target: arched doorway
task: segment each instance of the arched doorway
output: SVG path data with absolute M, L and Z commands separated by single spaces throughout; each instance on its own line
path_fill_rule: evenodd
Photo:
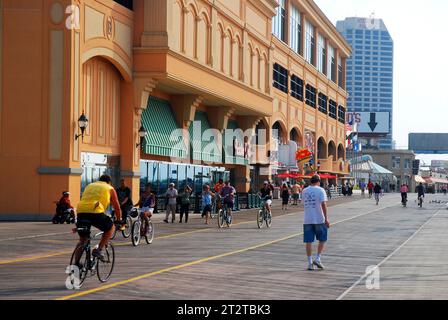
M 290 132 L 290 141 L 292 141 L 296 142 L 299 148 L 301 148 L 303 144 L 302 137 L 298 129 L 297 128 L 293 128 Z
M 338 160 L 342 159 L 345 160 L 345 150 L 342 144 L 339 144 L 338 149 Z
M 334 142 L 335 141 L 330 141 L 328 145 L 328 157 L 333 156 L 333 161 L 336 161 L 337 159 L 337 151 L 336 146 Z
M 83 72 L 82 77 L 82 83 L 83 93 L 79 113 L 85 113 L 89 121 L 89 125 L 85 133 L 84 140 L 80 143 L 81 165 L 83 172 L 81 180 L 81 191 L 90 183 L 98 180 L 101 175 L 106 173 L 112 176 L 114 184 L 118 184 L 120 173 L 120 133 L 121 129 L 120 120 L 120 115 L 121 83 L 123 79 L 120 73 L 114 65 L 107 59 L 100 57 L 93 57 L 85 62 L 82 67 Z
M 277 121 L 273 124 L 272 129 L 272 138 L 277 140 L 282 144 L 286 144 L 287 140 L 287 135 L 285 126 L 279 121 Z
M 322 159 L 325 160 L 328 158 L 327 145 L 325 139 L 322 137 L 321 136 L 318 140 L 318 159 Z

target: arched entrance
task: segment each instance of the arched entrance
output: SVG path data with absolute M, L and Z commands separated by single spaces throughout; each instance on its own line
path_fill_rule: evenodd
M 330 141 L 328 145 L 328 157 L 333 156 L 333 161 L 336 161 L 338 159 L 337 156 L 337 151 L 336 146 L 334 142 L 335 141 Z
M 286 144 L 287 140 L 287 135 L 286 128 L 283 123 L 279 122 L 281 121 L 277 121 L 273 124 L 272 129 L 272 137 L 273 139 L 277 139 L 281 144 Z
M 118 183 L 120 172 L 120 133 L 121 129 L 120 122 L 120 113 L 121 85 L 122 77 L 120 73 L 111 62 L 101 57 L 94 57 L 83 63 L 82 85 L 83 91 L 81 103 L 80 114 L 84 112 L 90 122 L 85 133 L 84 139 L 79 145 L 81 156 L 81 165 L 83 172 L 81 180 L 81 190 L 83 190 L 88 184 L 98 180 L 101 175 L 106 173 L 112 176 L 114 181 L 114 185 Z
M 345 150 L 342 144 L 339 144 L 338 149 L 338 160 L 343 159 L 341 160 L 345 160 Z
M 292 141 L 296 142 L 299 148 L 301 148 L 303 144 L 303 140 L 302 136 L 297 128 L 293 128 L 290 132 L 290 141 Z
M 325 139 L 322 137 L 321 136 L 318 140 L 318 159 L 326 160 L 328 158 L 327 145 Z

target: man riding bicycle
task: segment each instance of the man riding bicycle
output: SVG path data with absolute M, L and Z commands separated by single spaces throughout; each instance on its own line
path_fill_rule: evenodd
M 263 202 L 263 206 L 265 207 L 268 212 L 271 212 L 272 196 L 272 190 L 269 186 L 269 182 L 265 182 L 263 187 L 260 191 L 259 194 Z
M 234 206 L 234 199 L 236 191 L 234 187 L 230 185 L 230 181 L 226 181 L 224 186 L 221 190 L 220 194 L 223 199 L 223 204 L 227 206 L 227 210 L 229 217 L 230 222 L 232 219 L 232 210 Z
M 111 203 L 112 204 L 117 220 L 121 222 L 122 216 L 120 205 L 116 191 L 111 185 L 111 177 L 107 175 L 100 176 L 99 182 L 95 182 L 87 186 L 77 207 L 77 229 L 84 228 L 84 231 L 78 231 L 80 239 L 78 246 L 82 246 L 86 244 L 90 235 L 90 227 L 93 226 L 104 232 L 97 249 L 93 250 L 92 255 L 102 260 L 106 260 L 102 251 L 108 243 L 115 230 L 114 224 L 111 218 L 104 213 Z
M 422 183 L 420 183 L 417 187 L 418 200 L 420 200 L 420 198 L 424 198 L 425 196 L 425 192 L 424 187 Z

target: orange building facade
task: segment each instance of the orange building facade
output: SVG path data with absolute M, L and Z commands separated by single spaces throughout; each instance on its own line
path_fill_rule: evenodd
M 345 123 L 309 105 L 274 87 L 276 64 L 288 69 L 288 83 L 294 74 L 343 107 L 346 97 L 343 81 L 333 81 L 292 50 L 288 40 L 282 41 L 272 34 L 274 20 L 278 12 L 278 2 L 273 0 L 137 0 L 132 1 L 88 0 L 0 0 L 0 175 L 3 181 L 0 196 L 0 219 L 47 219 L 54 211 L 54 202 L 64 190 L 70 191 L 72 202 L 76 205 L 85 186 L 107 172 L 117 181 L 121 176 L 132 189 L 133 200 L 138 201 L 140 186 L 151 182 L 160 193 L 169 181 L 177 181 L 180 185 L 212 183 L 219 178 L 230 178 L 241 193 L 256 188 L 260 180 L 273 178 L 274 174 L 286 169 L 268 151 L 275 145 L 293 140 L 300 147 L 314 145 L 320 171 L 342 176 L 348 172 L 345 163 Z M 312 0 L 291 1 L 286 6 L 296 5 L 303 13 L 302 18 L 314 22 L 316 35 L 323 33 L 344 63 L 351 50 Z M 78 120 L 83 113 L 88 119 L 89 125 L 81 138 Z M 225 129 L 240 129 L 246 134 L 226 137 Z M 267 140 L 265 145 L 253 136 L 265 129 Z M 206 140 L 215 147 L 208 150 L 204 140 L 208 128 L 213 133 Z M 141 140 L 138 132 L 143 126 L 149 134 Z M 176 130 L 181 133 L 177 138 L 171 134 Z M 250 144 L 252 153 L 246 152 Z M 273 129 L 280 129 L 278 136 Z

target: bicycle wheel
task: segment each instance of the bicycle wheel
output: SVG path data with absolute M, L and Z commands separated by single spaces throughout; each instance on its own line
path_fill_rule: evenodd
M 266 215 L 266 224 L 267 228 L 270 228 L 272 224 L 272 213 L 270 212 L 269 211 Z
M 263 210 L 259 210 L 257 214 L 257 224 L 259 229 L 261 229 L 263 226 L 264 221 Z
M 129 215 L 126 219 L 125 229 L 122 232 L 124 238 L 126 239 L 130 237 L 132 232 L 131 227 L 132 229 L 132 222 L 133 222 L 131 217 Z
M 152 221 L 150 219 L 147 230 L 145 237 L 145 239 L 147 244 L 151 244 L 153 242 L 154 238 L 155 231 L 154 226 Z
M 218 224 L 218 226 L 219 228 L 223 228 L 225 220 L 224 213 L 225 212 L 221 209 L 220 209 L 217 216 Z
M 87 249 L 86 251 L 86 246 L 82 245 L 83 246 L 77 246 L 74 251 L 71 257 L 70 264 L 70 266 L 77 266 L 79 270 L 79 282 L 78 284 L 79 288 L 82 286 L 87 276 L 88 271 L 89 267 L 89 257 Z M 76 264 L 76 259 L 78 256 L 78 264 Z M 75 279 L 72 279 L 72 284 L 73 286 L 75 284 L 73 280 Z
M 139 219 L 133 223 L 132 228 L 132 233 L 131 231 L 132 237 L 131 235 L 133 245 L 136 246 L 138 246 L 140 242 L 141 238 L 141 220 Z
M 109 243 L 104 250 L 105 256 L 105 260 L 103 261 L 99 259 L 97 261 L 97 267 L 96 265 L 97 274 L 99 281 L 103 283 L 108 281 L 112 273 L 114 267 L 115 257 L 115 252 L 112 243 Z

